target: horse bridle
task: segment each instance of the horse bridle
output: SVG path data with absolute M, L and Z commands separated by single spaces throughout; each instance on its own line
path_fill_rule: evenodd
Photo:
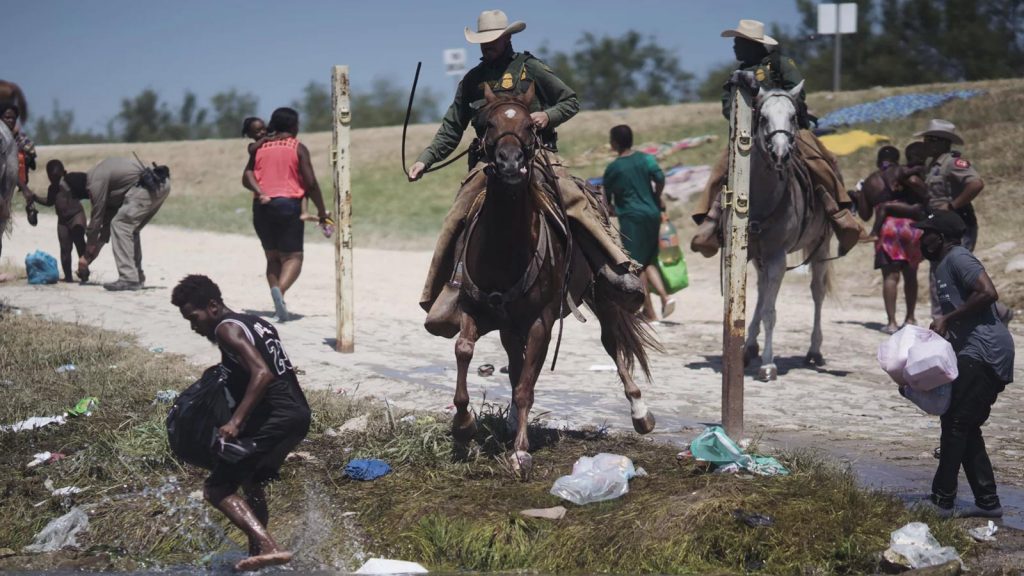
M 535 126 L 531 121 L 530 130 L 532 141 L 528 143 L 518 133 L 511 131 L 506 131 L 499 134 L 491 141 L 488 137 L 489 126 L 480 139 L 483 156 L 490 164 L 494 164 L 497 144 L 506 136 L 510 136 L 516 139 L 524 156 L 524 160 L 528 168 L 532 165 L 532 160 L 538 148 L 538 139 Z M 500 100 L 493 103 L 494 108 L 500 105 L 510 105 L 520 108 L 529 117 L 530 113 L 528 106 L 516 100 Z M 480 111 L 482 113 L 486 111 L 489 115 L 491 104 Z
M 772 140 L 775 135 L 781 134 L 785 135 L 790 145 L 793 146 L 795 142 L 795 133 L 786 129 L 777 129 L 763 135 L 760 129 L 758 129 L 758 135 L 762 142 L 762 149 L 769 152 L 774 151 L 774 145 Z M 796 102 L 792 95 L 784 91 L 771 94 L 765 97 L 757 108 L 757 125 L 759 126 L 761 117 L 760 110 L 766 100 L 773 98 L 780 97 L 786 97 L 796 108 Z

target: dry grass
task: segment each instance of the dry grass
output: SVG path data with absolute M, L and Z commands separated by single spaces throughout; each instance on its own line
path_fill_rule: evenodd
M 858 488 L 850 471 L 807 454 L 780 455 L 794 475 L 777 478 L 747 478 L 711 474 L 675 459 L 675 448 L 630 435 L 609 437 L 600 431 L 569 432 L 530 427 L 536 465 L 530 482 L 517 482 L 504 464 L 509 438 L 501 407 L 478 406 L 481 429 L 470 451 L 457 450 L 449 435 L 445 415 L 400 413 L 356 403 L 335 393 L 310 393 L 315 425 L 301 449 L 313 457 L 286 465 L 269 493 L 273 533 L 298 553 L 297 570 L 353 570 L 368 554 L 417 560 L 435 570 L 523 570 L 566 573 L 737 573 L 759 568 L 767 573 L 848 574 L 874 571 L 890 531 L 912 518 L 895 498 Z M 0 526 L 0 548 L 21 549 L 39 529 L 74 503 L 89 512 L 91 526 L 79 537 L 80 551 L 37 556 L 17 555 L 0 559 L 0 570 L 48 570 L 58 566 L 94 569 L 136 569 L 140 567 L 222 565 L 240 555 L 241 535 L 192 493 L 201 486 L 203 472 L 178 465 L 168 453 L 163 424 L 167 406 L 152 403 L 157 389 L 183 389 L 199 372 L 181 359 L 140 349 L 127 336 L 68 324 L 53 323 L 4 309 L 0 316 L 0 374 L 5 395 L 0 422 L 62 412 L 85 394 L 99 396 L 101 405 L 93 416 L 30 432 L 0 433 L 0 503 L 6 519 Z M 567 472 L 578 457 L 599 452 L 625 453 L 650 474 L 632 481 L 626 497 L 570 510 L 566 519 L 557 523 L 521 518 L 519 509 L 565 504 L 547 492 L 555 478 Z M 341 475 L 346 461 L 359 456 L 386 458 L 395 472 L 373 483 L 352 482 Z M 925 517 L 940 540 L 968 552 L 971 548 L 958 524 Z M 774 526 L 752 529 L 732 518 L 736 508 L 774 516 Z M 369 426 L 362 432 L 332 435 L 326 432 L 360 413 L 369 415 Z M 88 490 L 68 501 L 51 497 L 43 484 L 49 478 L 56 487 L 75 485 Z M 32 469 L 25 468 L 35 451 L 62 451 L 68 458 Z M 68 375 L 55 374 L 54 367 L 73 362 L 78 370 Z

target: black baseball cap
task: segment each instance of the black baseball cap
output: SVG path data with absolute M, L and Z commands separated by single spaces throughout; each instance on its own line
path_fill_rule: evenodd
M 961 238 L 966 230 L 966 226 L 963 220 L 956 212 L 943 210 L 936 210 L 926 218 L 913 223 L 912 226 L 922 230 L 931 230 L 939 233 L 949 238 Z

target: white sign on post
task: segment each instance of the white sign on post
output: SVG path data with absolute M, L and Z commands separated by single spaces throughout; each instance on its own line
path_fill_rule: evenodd
M 838 34 L 849 34 L 856 33 L 857 23 L 857 4 L 853 3 L 844 3 L 840 4 L 818 4 L 818 23 L 817 30 L 818 34 L 828 35 L 836 34 L 838 29 Z
M 452 76 L 460 76 L 464 74 L 466 68 L 467 54 L 465 48 L 457 48 L 455 49 L 447 49 L 443 51 L 443 58 L 446 74 Z

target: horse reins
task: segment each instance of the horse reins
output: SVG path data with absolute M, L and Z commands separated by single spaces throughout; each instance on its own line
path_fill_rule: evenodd
M 402 169 L 405 174 L 409 179 L 409 173 L 406 164 L 406 141 L 407 129 L 411 114 L 416 89 L 421 68 L 422 62 L 418 62 L 407 106 L 407 109 L 403 125 L 402 138 L 401 155 Z M 425 169 L 421 174 L 424 174 L 438 170 L 447 166 L 469 153 L 472 149 L 472 145 L 462 152 L 455 156 L 443 162 Z

